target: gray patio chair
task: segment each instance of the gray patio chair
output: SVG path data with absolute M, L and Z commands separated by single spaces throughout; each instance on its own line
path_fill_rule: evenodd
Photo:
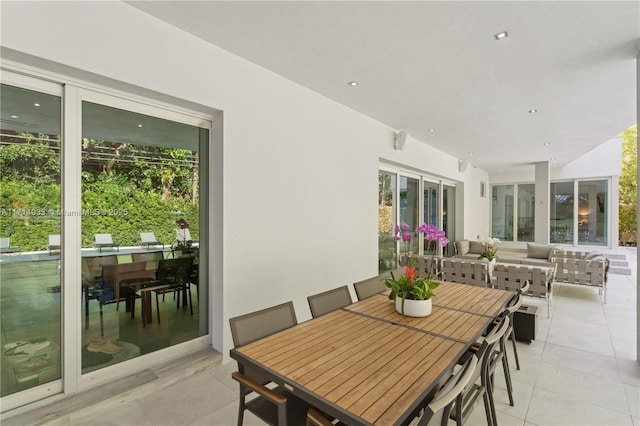
M 353 284 L 356 295 L 358 300 L 362 300 L 385 291 L 386 287 L 384 283 L 384 277 L 376 276 L 371 278 L 357 282 Z
M 53 250 L 60 250 L 61 248 L 61 237 L 58 233 L 58 235 L 49 235 L 48 238 L 48 245 L 49 255 L 52 255 Z
M 11 253 L 20 252 L 19 247 L 15 246 L 11 246 L 10 242 L 10 238 L 6 237 L 7 238 L 0 238 L 0 253 Z
M 491 330 L 478 346 L 473 346 L 462 358 L 460 363 L 475 352 L 475 356 L 479 358 L 470 381 L 471 385 L 465 388 L 463 395 L 456 402 L 455 410 L 451 410 L 449 418 L 455 421 L 458 425 L 462 425 L 471 414 L 479 398 L 483 398 L 487 423 L 488 426 L 497 426 L 497 422 L 493 397 L 493 386 L 492 379 L 495 369 L 502 358 L 503 354 L 497 346 L 509 327 L 509 316 L 503 315 L 498 325 Z
M 349 290 L 347 286 L 343 286 L 341 287 L 310 296 L 307 298 L 313 318 L 315 318 L 353 303 Z
M 466 360 L 462 365 L 437 393 L 433 400 L 428 404 L 419 418 L 418 425 L 438 424 L 442 423 L 441 419 L 437 419 L 434 415 L 438 413 L 442 413 L 442 418 L 446 419 L 450 417 L 451 410 L 454 408 L 461 411 L 455 417 L 461 420 L 456 423 L 462 426 L 462 413 L 464 392 L 474 376 L 478 363 L 478 359 L 476 354 L 466 358 Z
M 239 382 L 240 388 L 238 426 L 243 425 L 244 411 L 248 410 L 270 425 L 279 425 L 283 426 L 288 424 L 301 425 L 305 424 L 308 405 L 281 386 L 267 387 L 271 380 L 249 365 L 238 364 L 239 371 L 232 373 L 232 378 Z M 296 325 L 297 321 L 292 301 L 283 304 L 229 319 L 234 344 L 236 348 L 250 343 Z M 246 398 L 254 392 L 259 395 L 252 399 Z
M 153 245 L 156 246 L 161 245 L 163 250 L 164 250 L 164 244 L 158 241 L 153 232 L 141 232 L 140 235 L 140 242 L 139 244 L 144 247 L 145 245 L 149 250 L 149 247 Z
M 99 252 L 101 252 L 102 248 L 111 248 L 115 247 L 119 252 L 119 245 L 115 243 L 114 242 L 112 238 L 111 234 L 95 234 L 95 244 L 94 242 L 95 247 L 99 248 Z
M 152 251 L 139 253 L 131 252 L 132 262 L 155 261 L 162 260 L 164 256 L 162 251 Z

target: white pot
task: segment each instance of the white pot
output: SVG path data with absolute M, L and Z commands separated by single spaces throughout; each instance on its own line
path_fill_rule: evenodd
M 432 299 L 424 300 L 415 300 L 405 299 L 404 308 L 404 315 L 412 317 L 425 317 L 431 314 L 432 310 Z M 395 306 L 398 313 L 402 314 L 402 297 L 396 297 L 396 301 Z

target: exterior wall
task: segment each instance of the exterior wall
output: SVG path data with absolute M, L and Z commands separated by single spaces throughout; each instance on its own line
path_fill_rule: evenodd
M 610 240 L 611 248 L 618 247 L 618 204 L 619 196 L 618 179 L 621 173 L 622 163 L 622 148 L 621 139 L 617 137 L 608 141 L 561 168 L 550 167 L 550 182 L 566 180 L 600 178 L 610 178 L 609 199 L 610 212 L 608 233 Z M 535 172 L 535 164 L 528 166 L 523 166 L 521 172 L 495 173 L 490 175 L 491 184 L 534 183 L 536 179 Z M 506 243 L 503 247 L 517 247 L 524 246 L 524 243 Z M 546 239 L 539 239 L 536 231 L 536 241 L 542 243 L 548 242 L 548 231 Z M 536 224 L 541 216 L 536 214 Z M 548 227 L 548 220 L 542 225 Z M 546 212 L 550 208 L 547 201 Z
M 460 174 L 457 160 L 410 137 L 404 151 L 393 150 L 393 129 L 173 27 L 120 2 L 9 2 L 2 4 L 1 38 L 4 60 L 27 56 L 28 65 L 61 64 L 57 72 L 78 76 L 94 84 L 108 84 L 112 80 L 130 85 L 130 92 L 146 96 L 151 91 L 185 101 L 190 108 L 195 103 L 214 117 L 214 166 L 212 179 L 213 195 L 210 217 L 212 252 L 210 260 L 212 267 L 211 293 L 213 346 L 226 356 L 232 346 L 228 318 L 293 299 L 299 322 L 310 318 L 306 296 L 377 274 L 377 168 L 381 159 L 428 172 L 465 185 L 464 207 L 475 212 L 464 217 L 464 236 L 488 235 L 489 216 L 488 199 L 480 199 L 477 180 L 489 181 L 486 173 L 472 167 Z M 33 28 L 53 28 L 49 31 L 24 31 L 25 21 Z

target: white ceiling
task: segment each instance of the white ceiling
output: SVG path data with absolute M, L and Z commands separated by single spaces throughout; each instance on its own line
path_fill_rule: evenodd
M 562 166 L 615 136 L 636 122 L 636 59 L 640 36 L 640 1 L 563 2 L 447 2 L 388 2 L 312 2 L 126 1 L 130 5 L 384 123 L 397 130 L 407 130 L 412 137 L 493 173 L 548 159 L 554 167 Z M 493 34 L 508 30 L 508 39 L 496 40 Z M 359 86 L 348 86 L 349 81 L 359 81 Z

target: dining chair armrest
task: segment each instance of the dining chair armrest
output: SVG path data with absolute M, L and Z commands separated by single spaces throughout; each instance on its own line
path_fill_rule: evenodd
M 232 372 L 232 378 L 236 380 L 243 385 L 251 389 L 276 404 L 283 404 L 287 402 L 287 398 L 281 395 L 273 390 L 268 388 L 253 380 L 245 376 L 239 372 Z

